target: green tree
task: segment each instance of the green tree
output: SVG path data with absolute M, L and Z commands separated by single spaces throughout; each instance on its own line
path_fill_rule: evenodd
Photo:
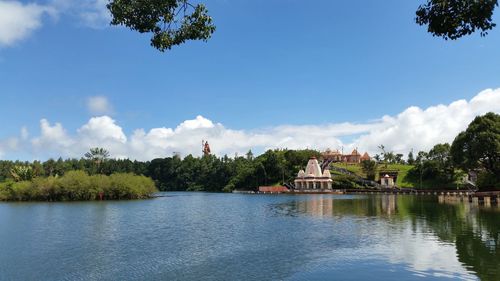
M 249 150 L 246 154 L 246 155 L 247 160 L 252 160 L 254 159 L 254 155 L 252 151 L 253 150 Z
M 216 28 L 204 4 L 194 4 L 186 0 L 143 0 L 139 1 L 131 0 L 110 0 L 107 7 L 112 16 L 111 25 L 122 25 L 139 32 L 152 34 L 151 45 L 162 52 L 170 49 L 174 46 L 182 44 L 189 40 L 201 40 L 206 41 L 210 39 Z M 498 0 L 427 0 L 426 4 L 420 5 L 417 10 L 415 19 L 417 24 L 427 26 L 428 32 L 435 36 L 454 40 L 473 33 L 479 30 L 481 35 L 485 37 L 486 33 L 497 25 L 491 21 L 494 10 L 498 4 Z
M 489 30 L 493 29 L 496 25 L 492 20 L 493 11 L 498 4 L 498 0 L 427 0 L 427 3 L 418 7 L 416 14 L 416 22 L 420 25 L 426 25 L 429 33 L 435 36 L 441 37 L 446 40 L 450 39 L 454 40 L 473 33 L 479 30 L 481 36 L 485 36 Z
M 447 143 L 443 144 L 438 144 L 433 147 L 429 152 L 427 156 L 427 163 L 428 169 L 433 169 L 432 174 L 443 182 L 450 182 L 453 180 L 454 170 L 453 164 L 451 159 L 450 150 L 450 145 Z
M 123 25 L 133 30 L 143 33 L 152 33 L 151 44 L 153 47 L 163 52 L 183 43 L 188 40 L 208 40 L 215 30 L 212 19 L 208 14 L 206 7 L 202 4 L 193 5 L 186 0 L 166 0 L 162 1 L 154 0 L 144 0 L 140 1 L 132 0 L 113 0 L 108 3 L 107 7 L 112 15 L 111 25 Z
M 29 181 L 33 179 L 35 177 L 34 172 L 32 167 L 28 165 L 17 165 L 12 168 L 11 168 L 10 172 L 12 177 L 16 182 L 25 181 Z
M 487 180 L 482 187 L 498 187 L 500 184 L 500 115 L 491 112 L 481 116 L 476 117 L 469 125 L 467 129 L 456 137 L 451 148 L 451 154 L 453 162 L 459 167 L 466 171 L 477 170 L 483 173 L 483 177 Z
M 375 180 L 376 173 L 377 169 L 377 162 L 372 160 L 365 160 L 361 162 L 361 166 L 363 173 L 365 173 L 367 179 L 371 180 Z
M 274 184 L 280 182 L 282 178 L 283 166 L 279 163 L 284 160 L 280 156 L 278 151 L 272 150 L 268 150 L 262 155 L 257 158 L 262 164 L 266 175 L 265 180 L 265 184 Z
M 396 154 L 394 157 L 394 161 L 399 164 L 404 164 L 403 155 L 404 154 Z
M 102 172 L 101 167 L 102 167 L 102 163 L 106 161 L 109 158 L 110 154 L 106 149 L 97 147 L 95 148 L 91 148 L 89 152 L 85 153 L 85 158 L 93 163 L 95 166 L 97 173 L 101 173 Z
M 385 164 L 385 168 L 389 167 L 388 166 L 388 164 L 392 164 L 396 162 L 396 155 L 391 151 L 386 151 L 384 144 L 377 147 L 382 151 L 383 163 Z
M 414 154 L 413 156 L 413 151 L 414 150 L 410 151 L 407 157 L 407 161 L 408 165 L 414 165 L 415 163 Z
M 426 185 L 439 185 L 439 187 L 445 187 L 453 182 L 455 173 L 453 164 L 451 160 L 450 151 L 450 145 L 446 143 L 444 144 L 436 144 L 428 153 L 426 152 L 420 151 L 417 156 L 414 167 L 409 171 L 409 176 L 413 178 L 426 181 Z M 426 186 L 430 188 L 434 186 Z

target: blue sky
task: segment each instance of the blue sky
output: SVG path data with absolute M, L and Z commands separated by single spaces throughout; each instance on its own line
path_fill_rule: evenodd
M 34 3 L 51 9 L 35 18 L 39 25 L 21 38 L 0 46 L 0 139 L 19 138 L 19 131 L 24 127 L 29 133 L 28 143 L 41 134 L 40 119 L 46 119 L 51 123 L 60 122 L 68 135 L 73 135 L 96 113 L 89 111 L 89 97 L 102 96 L 112 109 L 101 113 L 110 117 L 129 139 L 136 129 L 173 128 L 200 115 L 216 124 L 221 123 L 224 128 L 246 132 L 269 131 L 281 126 L 325 126 L 347 122 L 351 124 L 369 124 L 380 121 L 384 115 L 395 117 L 413 105 L 423 109 L 464 99 L 469 101 L 483 90 L 500 88 L 500 29 L 495 29 L 484 39 L 477 34 L 457 41 L 448 41 L 433 37 L 414 23 L 415 10 L 423 1 L 386 0 L 382 6 L 378 1 L 220 0 L 204 0 L 218 29 L 208 42 L 189 42 L 162 54 L 149 46 L 149 38 L 126 29 L 106 26 L 106 17 L 83 18 L 88 14 L 102 15 L 104 1 L 95 0 L 19 1 L 0 1 L 6 3 Z M 58 153 L 68 157 L 74 154 L 59 150 L 49 153 L 35 153 L 26 143 L 8 151 L 4 143 L 4 158 L 56 157 Z M 361 132 L 355 131 L 349 136 L 332 136 L 354 147 Z M 244 148 L 228 146 L 226 153 Z M 498 7 L 494 20 L 500 22 Z M 125 149 L 122 156 L 131 156 Z M 496 111 L 497 107 L 487 109 Z

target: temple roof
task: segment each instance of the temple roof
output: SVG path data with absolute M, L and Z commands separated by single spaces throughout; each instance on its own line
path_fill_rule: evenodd
M 315 177 L 321 177 L 322 175 L 321 167 L 320 166 L 317 159 L 315 158 L 311 158 L 308 162 L 305 172 L 306 175 L 311 176 L 311 175 Z
M 323 177 L 326 177 L 331 178 L 331 174 L 329 170 L 327 169 L 325 169 L 323 173 Z
M 305 171 L 304 170 L 300 170 L 298 173 L 298 177 L 301 178 L 305 177 Z

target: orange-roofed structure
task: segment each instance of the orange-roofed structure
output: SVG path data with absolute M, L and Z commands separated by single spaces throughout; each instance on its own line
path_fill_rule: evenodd
M 352 163 L 360 163 L 361 155 L 358 151 L 357 149 L 354 149 L 351 154 L 343 155 L 343 162 Z
M 356 148 L 349 154 L 343 154 L 338 150 L 334 150 L 328 149 L 325 151 L 321 153 L 321 155 L 324 161 L 335 162 L 342 162 L 352 164 L 356 164 L 366 160 L 371 160 L 371 158 L 367 152 L 365 152 L 362 156 L 359 152 L 357 148 Z
M 366 151 L 360 159 L 362 163 L 362 161 L 367 161 L 371 160 L 371 158 L 367 152 Z
M 289 190 L 287 187 L 283 186 L 260 186 L 259 188 L 259 192 L 268 193 L 277 193 L 288 192 Z

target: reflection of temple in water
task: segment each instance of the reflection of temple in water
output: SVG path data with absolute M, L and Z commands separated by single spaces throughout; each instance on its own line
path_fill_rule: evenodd
M 324 216 L 332 216 L 334 213 L 333 208 L 334 204 L 334 200 L 331 198 L 323 198 L 325 199 L 319 198 L 321 199 L 306 201 L 302 201 L 296 202 L 296 208 L 299 213 L 305 213 L 310 215 L 323 217 Z
M 295 201 L 295 211 L 298 213 L 308 214 L 313 216 L 328 217 L 350 215 L 366 216 L 385 215 L 394 215 L 397 211 L 397 195 L 385 195 L 381 196 L 376 196 L 362 198 L 348 199 L 348 200 L 329 197 L 320 197 L 314 200 L 302 201 Z
M 382 212 L 388 215 L 391 215 L 396 213 L 397 209 L 397 204 L 396 195 L 386 195 L 388 196 L 383 196 L 381 201 L 380 204 L 380 205 Z

